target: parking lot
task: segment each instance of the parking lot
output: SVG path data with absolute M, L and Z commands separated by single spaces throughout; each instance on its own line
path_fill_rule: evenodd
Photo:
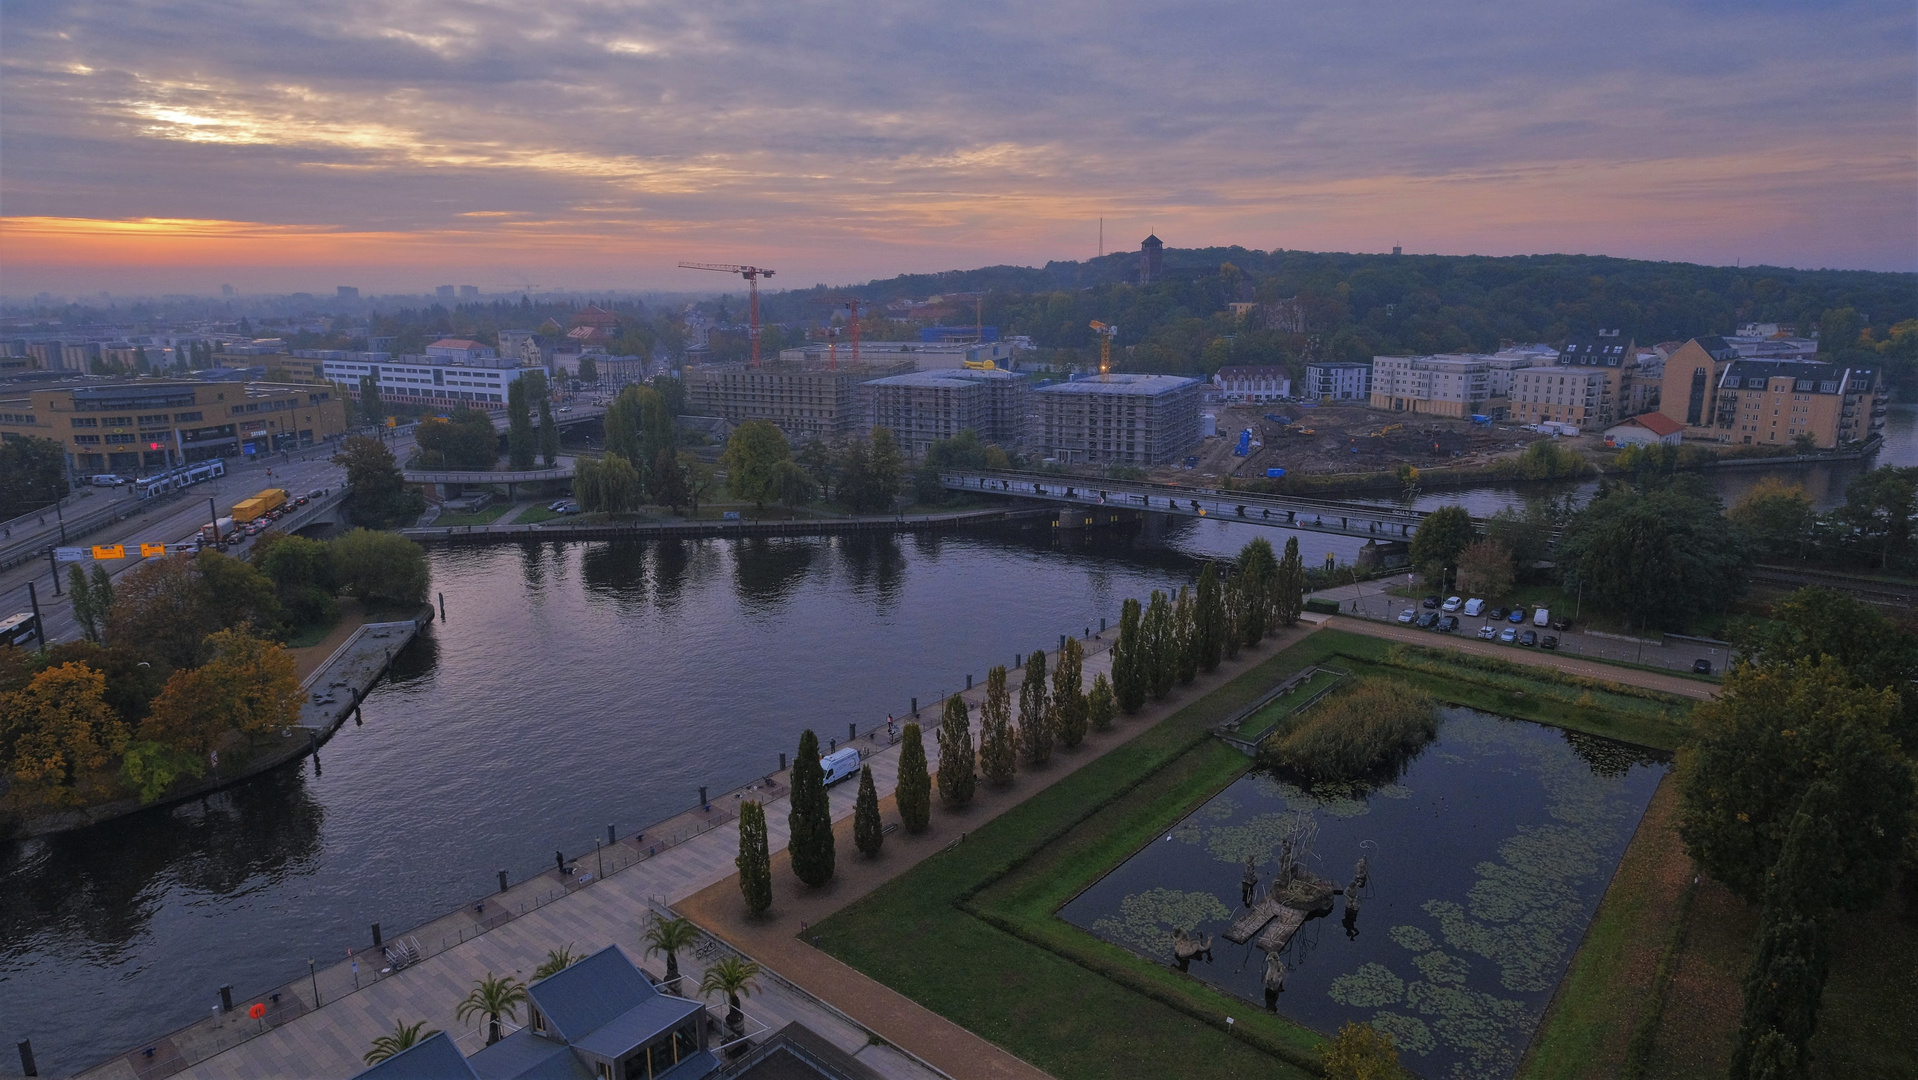
M 1526 630 L 1534 632 L 1541 641 L 1547 635 L 1555 636 L 1559 653 L 1613 662 L 1631 663 L 1689 673 L 1701 658 L 1710 664 L 1713 676 L 1721 675 L 1730 658 L 1726 645 L 1667 638 L 1663 640 L 1626 640 L 1583 633 L 1575 621 L 1568 631 L 1535 626 L 1532 609 L 1526 610 L 1523 624 L 1489 619 L 1489 610 L 1477 617 L 1467 617 L 1462 610 L 1450 613 L 1424 608 L 1419 600 L 1389 594 L 1385 591 L 1403 579 L 1382 579 L 1315 593 L 1316 598 L 1340 603 L 1341 613 L 1397 624 L 1399 615 L 1410 607 L 1415 616 L 1452 614 L 1459 619 L 1457 630 L 1449 633 L 1427 630 L 1434 638 L 1461 638 L 1480 640 L 1485 627 L 1493 628 L 1491 641 L 1518 650 L 1526 649 L 1518 640 Z M 1513 642 L 1499 640 L 1506 629 L 1515 630 Z M 1568 613 L 1552 613 L 1555 621 Z

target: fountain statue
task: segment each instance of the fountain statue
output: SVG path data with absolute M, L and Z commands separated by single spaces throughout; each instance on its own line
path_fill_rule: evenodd
M 1212 961 L 1211 949 L 1212 941 L 1211 935 L 1202 935 L 1195 931 L 1190 933 L 1182 929 L 1175 929 L 1173 946 L 1174 958 L 1174 966 L 1181 972 L 1186 972 L 1192 959 L 1202 959 L 1208 963 Z
M 1253 855 L 1247 855 L 1245 865 L 1241 883 L 1242 905 L 1248 907 L 1252 905 L 1255 896 L 1260 875 L 1257 870 Z
M 1263 983 L 1266 1009 L 1276 1012 L 1277 996 L 1284 990 L 1285 968 L 1278 951 L 1269 951 L 1266 956 Z
M 1353 885 L 1355 889 L 1362 889 L 1368 884 L 1369 878 L 1368 862 L 1366 858 L 1362 856 L 1356 865 Z

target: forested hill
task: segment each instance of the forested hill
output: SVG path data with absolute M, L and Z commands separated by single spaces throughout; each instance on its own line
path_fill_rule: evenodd
M 816 302 L 823 295 L 855 295 L 876 308 L 894 299 L 984 292 L 983 319 L 1008 334 L 1028 334 L 1043 348 L 1082 349 L 1092 344 L 1091 319 L 1119 325 L 1130 366 L 1145 369 L 1215 368 L 1221 362 L 1296 362 L 1301 353 L 1358 358 L 1389 352 L 1491 351 L 1503 341 L 1555 341 L 1601 328 L 1619 328 L 1642 344 L 1733 332 L 1741 322 L 1790 322 L 1805 332 L 1834 316 L 1827 352 L 1888 344 L 1894 326 L 1918 318 L 1918 274 L 1763 267 L 1732 268 L 1578 255 L 1496 257 L 1324 253 L 1232 248 L 1164 249 L 1163 277 L 1150 285 L 1138 286 L 1139 255 L 1130 251 L 1081 262 L 1051 262 L 1040 268 L 1004 266 L 897 277 L 844 288 L 795 290 L 761 298 L 770 322 L 815 324 L 827 310 Z M 1298 331 L 1238 323 L 1226 308 L 1233 301 L 1297 299 Z M 1900 332 L 1906 350 L 1918 346 L 1918 325 Z M 944 322 L 972 322 L 971 302 Z

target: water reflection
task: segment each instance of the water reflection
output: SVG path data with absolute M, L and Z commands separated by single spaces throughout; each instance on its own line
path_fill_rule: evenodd
M 906 564 L 900 538 L 894 534 L 860 533 L 840 537 L 838 545 L 841 565 L 856 595 L 876 601 L 876 608 L 883 612 L 897 597 L 903 582 Z
M 788 539 L 752 538 L 735 543 L 734 551 L 734 575 L 739 597 L 751 611 L 764 612 L 775 610 L 792 598 L 798 586 L 809 574 L 823 541 Z
M 145 931 L 171 885 L 221 895 L 314 872 L 325 811 L 313 797 L 302 769 L 295 764 L 211 797 L 166 810 L 155 810 L 102 826 L 11 847 L 0 873 L 0 939 L 6 956 L 49 945 L 46 936 L 119 947 Z

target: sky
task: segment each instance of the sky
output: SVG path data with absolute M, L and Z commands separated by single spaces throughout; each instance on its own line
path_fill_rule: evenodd
M 986 265 L 1086 257 L 1130 248 L 1151 230 L 1169 245 L 1462 254 L 1587 253 L 1704 263 L 1918 270 L 1918 10 L 1907 0 L 1417 0 L 1290 0 L 881 2 L 310 0 L 170 1 L 7 0 L 0 32 L 0 294 L 328 291 L 411 292 L 469 283 L 489 292 L 563 288 L 702 289 L 726 279 L 676 267 L 680 260 L 758 264 L 792 287 Z

